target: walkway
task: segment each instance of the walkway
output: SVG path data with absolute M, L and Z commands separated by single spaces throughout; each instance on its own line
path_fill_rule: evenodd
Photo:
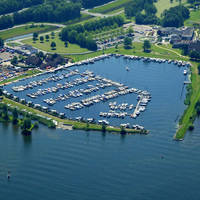
M 189 58 L 186 56 L 184 56 L 179 53 L 175 51 L 161 46 L 157 44 L 155 44 L 155 46 L 161 49 L 169 51 L 174 53 L 180 57 L 185 58 Z

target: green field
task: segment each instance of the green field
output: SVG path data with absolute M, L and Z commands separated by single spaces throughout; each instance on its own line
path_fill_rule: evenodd
M 170 7 L 174 7 L 178 5 L 179 5 L 179 1 L 175 0 L 173 0 L 173 3 L 170 3 L 170 0 L 157 0 L 159 1 L 155 3 L 155 5 L 157 9 L 157 15 L 159 18 L 161 14 L 165 9 L 169 9 Z M 185 4 L 187 1 L 188 0 L 182 0 L 182 4 Z
M 90 10 L 90 12 L 97 13 L 101 13 L 103 14 L 113 12 L 115 10 L 117 10 L 123 7 L 128 4 L 128 3 L 132 1 L 133 0 L 117 0 L 113 2 L 105 5 L 94 8 Z
M 29 25 L 25 25 L 21 27 L 14 28 L 4 31 L 0 31 L 0 37 L 5 40 L 6 39 L 18 36 L 27 34 L 36 32 L 40 33 L 50 31 L 56 30 L 59 27 L 47 25 L 41 26 L 38 25 L 31 28 L 31 27 L 30 23 Z
M 69 42 L 67 49 L 65 46 L 64 42 L 59 39 L 58 33 L 57 32 L 54 39 L 49 39 L 49 41 L 44 40 L 44 42 L 42 43 L 38 40 L 34 43 L 32 39 L 23 40 L 22 42 L 26 44 L 30 45 L 39 49 L 46 52 L 54 52 L 62 54 L 67 53 L 65 54 L 72 53 L 81 53 L 88 52 L 88 49 L 80 48 L 81 47 L 75 44 L 70 44 Z M 50 45 L 53 40 L 56 44 L 56 50 L 52 50 Z
M 191 11 L 190 14 L 190 18 L 189 19 L 185 21 L 185 26 L 192 26 L 194 22 L 195 23 L 199 23 L 200 25 L 200 10 L 195 10 L 197 11 Z

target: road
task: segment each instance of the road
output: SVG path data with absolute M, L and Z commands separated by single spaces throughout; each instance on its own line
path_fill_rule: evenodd
M 81 13 L 84 14 L 91 15 L 92 16 L 104 18 L 105 17 L 110 17 L 118 15 L 124 12 L 124 10 L 122 10 L 116 13 L 111 14 L 107 14 L 95 13 L 89 12 L 89 10 L 82 10 Z
M 44 23 L 40 22 L 42 23 L 34 23 L 34 25 L 41 25 L 41 24 L 45 25 L 56 26 L 62 28 L 66 26 L 66 25 L 54 23 Z M 0 30 L 0 32 L 1 32 L 14 29 L 15 28 L 21 27 L 29 25 L 32 25 L 30 24 L 24 24 L 20 25 L 17 25 L 10 28 Z

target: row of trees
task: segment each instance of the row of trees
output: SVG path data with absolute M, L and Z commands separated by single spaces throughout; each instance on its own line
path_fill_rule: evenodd
M 35 5 L 41 4 L 44 3 L 44 0 L 1 0 L 0 3 L 0 15 L 9 13 L 17 11 L 22 9 L 25 8 Z
M 178 6 L 174 7 L 173 7 L 168 10 L 165 10 L 162 14 L 162 18 L 161 22 L 162 26 L 167 27 L 180 27 L 184 25 L 184 20 L 188 19 L 190 16 L 190 14 L 189 9 L 181 5 Z
M 17 12 L 12 15 L 0 17 L 0 29 L 3 29 L 11 27 L 14 25 L 25 23 L 32 21 L 37 22 L 62 22 L 73 19 L 81 16 L 80 15 L 81 4 L 77 3 L 69 3 L 65 1 L 57 0 L 59 1 L 52 1 L 47 3 L 32 7 L 21 12 Z
M 97 46 L 95 41 L 90 37 L 88 37 L 87 33 L 93 31 L 99 30 L 104 28 L 105 27 L 109 27 L 114 25 L 115 23 L 117 26 L 117 27 L 121 26 L 124 24 L 124 20 L 123 18 L 119 16 L 117 16 L 113 17 L 105 18 L 94 21 L 88 22 L 83 25 L 80 24 L 64 28 L 61 32 L 60 35 L 61 40 L 66 42 L 67 41 L 71 43 L 75 43 L 79 45 L 80 45 L 80 47 L 89 49 L 94 51 L 97 50 Z
M 26 116 L 22 119 L 19 118 L 20 113 L 18 111 L 16 108 L 12 109 L 11 114 L 9 114 L 8 106 L 5 104 L 1 104 L 0 109 L 0 118 L 5 121 L 10 121 L 15 125 L 20 125 L 22 130 L 22 134 L 27 135 L 31 134 L 31 128 L 35 127 L 33 128 L 38 128 L 38 123 L 36 123 L 32 126 L 32 123 L 30 118 Z

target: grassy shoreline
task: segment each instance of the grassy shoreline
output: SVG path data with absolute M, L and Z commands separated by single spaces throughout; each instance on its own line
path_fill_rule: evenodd
M 197 102 L 200 98 L 200 77 L 198 74 L 197 63 L 195 62 L 190 63 L 192 64 L 191 71 L 192 69 L 192 78 L 191 76 L 192 84 L 191 82 L 192 93 L 190 99 L 190 103 L 187 107 L 182 116 L 179 122 L 179 127 L 177 131 L 174 136 L 174 139 L 178 140 L 182 140 L 187 132 L 190 125 L 192 125 L 196 118 L 197 114 L 195 108 L 195 106 Z

